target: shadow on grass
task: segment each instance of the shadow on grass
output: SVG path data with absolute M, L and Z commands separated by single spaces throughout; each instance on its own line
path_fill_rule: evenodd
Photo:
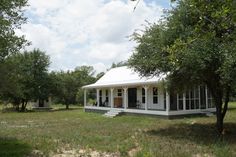
M 79 108 L 68 108 L 70 109 L 62 108 L 57 108 L 50 110 L 54 112 L 57 111 L 69 111 L 78 110 L 82 110 L 84 108 L 81 107 L 77 107 Z
M 231 111 L 236 110 L 236 107 L 230 107 L 231 108 L 227 109 Z
M 31 146 L 16 139 L 12 138 L 4 138 L 0 137 L 0 156 L 3 157 L 19 157 L 26 156 L 30 155 L 30 154 L 32 150 Z
M 177 124 L 164 129 L 152 130 L 148 131 L 147 134 L 153 136 L 164 136 L 177 140 L 188 140 L 195 143 L 207 145 L 217 143 L 215 142 L 220 142 L 219 137 L 217 136 L 215 124 L 211 123 L 207 123 L 209 124 Z M 234 123 L 227 123 L 224 125 L 226 130 L 224 135 L 223 137 L 223 141 L 228 143 L 231 144 L 235 144 L 236 142 L 236 124 Z

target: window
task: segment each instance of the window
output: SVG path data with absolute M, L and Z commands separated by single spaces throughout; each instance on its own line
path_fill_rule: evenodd
M 102 90 L 99 90 L 99 102 L 101 106 L 102 104 Z
M 190 99 L 189 95 L 189 91 L 186 91 L 186 110 L 189 110 L 190 109 L 189 104 L 189 99 Z
M 146 89 L 142 88 L 142 103 L 145 104 L 145 90 Z
M 196 86 L 194 96 L 195 100 L 194 98 L 195 104 L 195 109 L 199 109 L 200 107 L 200 89 L 201 88 L 197 87 Z
M 201 85 L 200 88 L 200 108 L 202 109 L 206 109 L 206 86 L 205 85 Z
M 186 94 L 186 108 L 187 110 L 194 109 L 199 109 L 200 105 L 199 106 L 200 101 L 198 100 L 200 100 L 199 87 L 196 87 L 192 88 L 193 89 L 187 91 Z
M 117 91 L 117 95 L 118 97 L 122 97 L 122 89 L 118 89 Z
M 109 100 L 108 91 L 109 90 L 106 90 L 106 100 L 107 104 Z
M 211 94 L 209 89 L 207 87 L 207 98 L 208 104 L 208 108 L 214 108 L 215 106 L 213 102 L 212 94 Z
M 155 86 L 153 89 L 153 104 L 158 104 L 158 90 Z
M 183 110 L 183 93 L 179 94 L 178 95 L 178 110 Z

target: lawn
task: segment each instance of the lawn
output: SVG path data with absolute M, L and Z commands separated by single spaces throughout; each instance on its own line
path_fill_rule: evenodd
M 136 154 L 137 157 L 151 157 L 155 156 L 180 157 L 188 156 L 193 157 L 199 157 L 203 156 L 208 157 L 225 157 L 236 156 L 236 103 L 230 103 L 230 109 L 225 117 L 226 129 L 224 138 L 221 142 L 216 136 L 214 124 L 215 124 L 215 117 L 193 117 L 171 120 L 156 117 L 138 116 L 120 116 L 112 119 L 103 117 L 101 114 L 91 113 L 85 113 L 82 108 L 74 108 L 68 111 L 64 110 L 57 110 L 50 112 L 39 112 L 17 113 L 12 112 L 4 113 L 0 113 L 0 156 L 12 156 L 16 157 L 27 156 L 57 156 L 61 154 L 69 154 L 72 156 L 77 156 L 74 154 L 83 154 L 80 156 L 85 156 L 91 153 L 96 156 L 104 156 L 104 152 L 108 156 L 127 156 Z

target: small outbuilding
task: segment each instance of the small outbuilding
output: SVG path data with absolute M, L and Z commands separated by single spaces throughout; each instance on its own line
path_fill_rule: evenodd
M 107 112 L 114 111 L 126 113 L 146 114 L 150 115 L 171 116 L 183 115 L 192 114 L 200 114 L 204 113 L 215 112 L 215 107 L 213 103 L 212 97 L 209 91 L 206 86 L 197 86 L 182 93 L 168 92 L 165 88 L 164 82 L 166 77 L 165 75 L 161 75 L 157 77 L 141 77 L 138 73 L 126 66 L 115 68 L 110 70 L 94 84 L 87 85 L 83 87 L 84 91 L 84 107 L 85 111 Z M 89 104 L 87 100 L 87 94 L 86 94 L 88 90 L 93 90 L 96 89 L 96 103 Z
M 32 109 L 37 110 L 46 110 L 51 109 L 51 97 L 46 98 L 48 99 L 38 99 L 38 100 L 34 102 L 30 102 L 30 103 L 32 107 Z

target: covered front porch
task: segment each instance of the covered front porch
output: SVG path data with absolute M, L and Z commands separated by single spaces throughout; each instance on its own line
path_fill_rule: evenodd
M 168 116 L 172 116 L 192 114 L 204 114 L 207 112 L 216 112 L 210 95 L 208 89 L 204 86 L 199 86 L 192 89 L 183 93 L 168 93 L 166 89 L 160 84 L 147 84 L 145 85 L 131 86 L 119 87 L 121 86 L 113 87 L 106 87 L 93 89 L 89 88 L 84 88 L 84 107 L 85 111 L 93 111 L 106 112 L 112 110 L 114 110 L 126 113 L 142 114 L 153 115 Z M 94 103 L 88 102 L 87 92 L 94 89 L 96 97 Z
M 90 90 L 95 90 L 88 88 L 84 89 L 84 105 L 85 109 L 107 111 L 112 109 L 121 111 L 134 113 L 153 114 L 166 115 L 166 114 L 169 110 L 170 100 L 168 92 L 167 91 L 156 84 L 151 84 L 147 85 L 132 86 L 118 87 L 112 87 L 108 88 L 106 87 L 100 88 L 96 88 L 95 91 L 96 91 L 95 95 L 96 95 L 94 103 L 88 102 L 89 98 L 87 96 L 87 92 Z

